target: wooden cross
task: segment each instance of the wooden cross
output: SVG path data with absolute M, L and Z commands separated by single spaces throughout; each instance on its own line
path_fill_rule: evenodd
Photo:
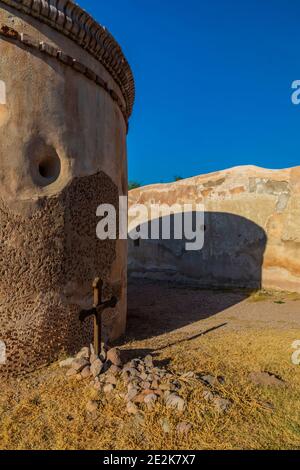
M 83 322 L 92 315 L 94 319 L 94 346 L 95 354 L 99 355 L 101 351 L 101 345 L 102 323 L 102 313 L 108 308 L 115 308 L 118 302 L 118 300 L 114 295 L 110 300 L 102 302 L 103 282 L 100 278 L 96 278 L 93 283 L 93 295 L 94 297 L 93 308 L 89 310 L 84 310 L 80 312 L 79 317 L 80 321 Z

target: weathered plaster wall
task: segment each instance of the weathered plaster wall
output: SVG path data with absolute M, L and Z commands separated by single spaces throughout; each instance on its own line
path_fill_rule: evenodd
M 118 197 L 127 193 L 126 120 L 132 109 L 125 108 L 132 99 L 108 70 L 107 64 L 87 52 L 71 38 L 33 17 L 8 5 L 16 2 L 0 1 L 0 29 L 4 25 L 13 29 L 12 38 L 0 34 L 0 231 L 0 329 L 0 339 L 6 343 L 7 365 L 0 365 L 0 374 L 25 371 L 54 359 L 63 349 L 72 351 L 92 339 L 90 325 L 82 326 L 78 320 L 79 311 L 92 305 L 91 285 L 94 278 L 99 275 L 105 282 L 105 294 L 109 297 L 113 291 L 119 299 L 117 307 L 106 312 L 106 330 L 111 339 L 116 338 L 124 331 L 126 322 L 126 271 L 127 245 L 125 241 L 99 241 L 96 237 L 96 208 L 102 203 L 113 203 L 118 209 Z M 62 51 L 69 62 L 73 58 L 80 63 L 80 72 L 55 56 L 39 50 L 42 42 L 52 46 L 55 51 Z M 63 2 L 73 9 L 72 2 Z M 24 34 L 30 38 L 31 45 L 26 40 Z M 111 50 L 103 51 L 108 57 Z M 43 2 L 49 6 L 54 2 Z
M 205 286 L 229 286 L 273 288 L 300 292 L 300 167 L 276 171 L 250 166 L 245 166 L 183 180 L 176 183 L 153 185 L 131 191 L 129 195 L 129 205 L 138 204 L 175 204 L 194 203 L 205 204 L 205 239 L 204 248 L 197 252 L 186 252 L 185 247 L 185 240 L 141 240 L 139 246 L 129 241 L 129 275 L 136 277 L 142 277 L 190 282 Z

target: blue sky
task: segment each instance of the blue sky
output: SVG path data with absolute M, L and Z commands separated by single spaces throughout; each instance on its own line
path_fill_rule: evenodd
M 299 165 L 300 135 L 300 107 L 291 103 L 291 83 L 300 77 L 300 2 L 296 0 L 113 0 L 107 1 L 79 0 L 80 5 L 90 13 L 114 35 L 121 45 L 134 73 L 136 85 L 136 101 L 128 138 L 129 179 L 138 181 L 143 184 L 172 181 L 175 175 L 187 177 L 244 164 L 253 164 L 268 168 L 282 168 Z

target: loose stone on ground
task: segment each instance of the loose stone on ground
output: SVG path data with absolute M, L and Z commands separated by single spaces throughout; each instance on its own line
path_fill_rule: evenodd
M 124 402 L 124 407 L 129 415 L 142 416 L 143 410 L 152 411 L 159 404 L 174 413 L 183 414 L 189 403 L 180 393 L 183 388 L 198 380 L 207 387 L 203 392 L 203 400 L 213 405 L 217 413 L 224 413 L 231 407 L 232 402 L 220 396 L 214 387 L 223 384 L 226 380 L 221 376 L 216 377 L 208 374 L 199 376 L 193 372 L 186 372 L 180 375 L 173 374 L 165 368 L 156 366 L 152 355 L 147 355 L 144 359 L 138 358 L 132 360 L 123 365 L 120 351 L 116 348 L 109 349 L 106 345 L 101 344 L 101 354 L 97 357 L 92 346 L 83 348 L 74 359 L 66 360 L 61 367 L 70 367 L 66 375 L 77 380 L 90 380 L 90 386 L 100 394 L 107 397 L 111 395 Z M 191 424 L 183 421 L 176 428 L 177 434 L 187 434 L 191 428 Z M 95 413 L 97 402 L 90 402 L 86 405 L 88 411 Z M 164 433 L 171 432 L 170 425 L 165 420 L 161 424 Z
M 277 387 L 285 387 L 287 384 L 283 380 L 268 372 L 253 372 L 249 374 L 249 380 L 256 385 L 262 386 Z

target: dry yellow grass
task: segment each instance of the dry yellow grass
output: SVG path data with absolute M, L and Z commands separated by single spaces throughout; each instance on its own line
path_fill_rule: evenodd
M 300 449 L 300 381 L 299 366 L 291 364 L 292 342 L 300 338 L 300 330 L 287 331 L 267 330 L 262 331 L 219 331 L 185 342 L 183 333 L 173 333 L 156 338 L 126 344 L 125 349 L 152 348 L 158 350 L 161 346 L 172 343 L 174 345 L 157 351 L 157 360 L 168 362 L 171 370 L 178 373 L 192 371 L 225 376 L 225 384 L 219 386 L 219 393 L 233 402 L 232 410 L 222 415 L 217 414 L 212 406 L 202 399 L 203 385 L 196 381 L 185 384 L 182 392 L 188 402 L 187 410 L 181 415 L 167 410 L 159 403 L 153 412 L 145 411 L 143 424 L 127 414 L 121 398 L 112 398 L 107 402 L 86 384 L 67 380 L 56 364 L 20 381 L 7 384 L 2 390 L 0 401 L 0 445 L 2 449 L 219 449 Z M 288 388 L 259 388 L 248 381 L 249 371 L 267 370 L 278 375 L 288 382 Z M 88 399 L 98 399 L 102 404 L 96 421 L 87 416 L 85 408 Z M 192 423 L 192 430 L 188 436 L 177 436 L 176 427 L 181 420 Z M 171 428 L 170 434 L 163 434 L 160 422 L 161 418 L 168 418 Z M 273 411 L 266 407 L 266 402 L 270 402 L 275 406 Z
M 270 300 L 274 302 L 298 301 L 300 300 L 300 294 L 296 292 L 277 291 L 259 290 L 251 293 L 249 297 L 248 301 L 253 302 L 257 302 Z

